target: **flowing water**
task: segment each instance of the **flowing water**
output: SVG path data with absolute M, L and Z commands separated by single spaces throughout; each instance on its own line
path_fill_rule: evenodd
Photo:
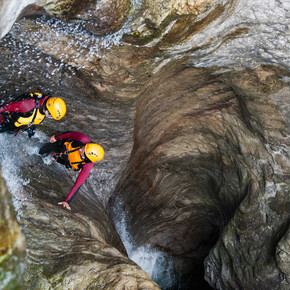
M 164 44 L 164 40 L 175 22 L 171 23 L 159 38 L 147 43 L 147 47 L 159 45 L 164 53 L 155 58 L 156 66 L 152 72 L 156 72 L 170 60 L 186 56 L 190 57 L 192 65 L 201 67 L 218 66 L 228 69 L 236 68 L 255 67 L 260 64 L 273 64 L 289 69 L 290 65 L 289 50 L 289 20 L 290 2 L 275 0 L 236 0 L 234 1 L 218 1 L 216 5 L 203 14 L 198 16 L 197 21 L 202 21 L 220 5 L 221 9 L 215 19 L 201 27 L 184 42 L 180 43 Z M 142 8 L 142 1 L 133 1 L 134 7 L 131 16 L 120 31 L 104 37 L 97 37 L 83 30 L 76 24 L 66 24 L 60 20 L 44 17 L 37 20 L 37 26 L 31 25 L 24 28 L 20 24 L 15 24 L 12 31 L 0 41 L 1 49 L 9 48 L 13 52 L 10 57 L 4 60 L 0 69 L 0 93 L 6 96 L 6 102 L 12 93 L 16 94 L 22 91 L 21 80 L 25 79 L 29 86 L 34 87 L 33 82 L 38 82 L 40 88 L 49 91 L 56 91 L 63 86 L 63 75 L 71 79 L 76 72 L 90 68 L 91 63 L 97 58 L 101 58 L 109 52 L 112 47 L 121 45 L 123 33 L 131 31 L 136 22 L 134 18 Z M 118 153 L 115 148 L 126 146 L 128 153 L 132 147 L 133 115 L 128 118 L 123 117 L 123 126 L 115 128 L 116 119 L 119 123 L 123 115 L 121 109 L 103 108 L 98 121 L 103 124 L 100 132 L 93 138 L 102 140 L 110 148 L 111 166 L 107 163 L 94 171 L 89 178 L 88 185 L 84 186 L 84 191 L 92 188 L 105 205 L 118 180 L 119 172 L 129 156 L 125 154 L 118 162 Z M 38 145 L 48 140 L 48 136 L 38 131 L 35 138 L 29 139 L 23 135 L 15 137 L 8 134 L 0 134 L 0 160 L 3 176 L 6 181 L 9 191 L 13 194 L 13 201 L 19 220 L 25 203 L 25 198 L 22 193 L 23 187 L 34 181 L 22 173 L 28 166 L 48 162 L 37 154 Z M 147 273 L 165 289 L 170 288 L 178 278 L 174 270 L 170 259 L 163 253 L 146 246 L 135 246 L 127 231 L 125 214 L 121 214 L 116 222 L 116 226 L 131 259 L 138 263 Z M 1 10 L 1 17 L 0 24 L 2 36 L 8 31 L 22 8 L 34 1 L 19 1 L 7 1 L 6 11 L 3 15 L 4 5 L 0 6 Z M 72 125 L 73 129 L 82 131 L 84 124 L 80 118 Z M 68 174 L 61 166 L 55 166 L 54 170 L 60 175 Z M 46 174 L 45 169 L 41 169 L 45 171 L 38 171 L 39 176 Z M 50 50 L 51 42 L 55 45 L 53 51 Z M 69 174 L 71 182 L 76 176 Z M 76 106 L 72 104 L 72 111 L 76 110 Z M 93 69 L 92 76 L 97 73 Z M 20 81 L 15 85 L 15 79 Z M 36 27 L 43 27 L 42 31 Z M 107 121 L 108 113 L 111 117 Z

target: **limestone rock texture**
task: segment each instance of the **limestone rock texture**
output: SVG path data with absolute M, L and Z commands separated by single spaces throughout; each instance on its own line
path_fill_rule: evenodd
M 102 35 L 119 30 L 127 19 L 131 5 L 131 0 L 112 0 L 108 1 L 104 0 L 91 0 L 87 1 L 75 0 L 62 0 L 60 1 L 40 0 L 40 3 L 48 13 L 69 21 L 80 23 L 85 29 L 97 35 Z
M 25 7 L 30 4 L 35 2 L 36 1 L 32 0 L 19 1 L 18 5 L 11 5 L 11 1 L 3 0 L 0 3 L 0 38 L 1 38 L 6 34 L 8 33 L 13 24 L 16 20 L 18 16 Z
M 241 142 L 242 154 L 247 153 L 243 159 L 248 163 L 248 187 L 246 195 L 237 208 L 232 218 L 224 228 L 218 242 L 213 248 L 205 261 L 206 277 L 210 284 L 219 289 L 255 288 L 272 289 L 287 289 L 289 285 L 289 212 L 290 207 L 289 200 L 289 99 L 289 87 L 281 84 L 276 70 L 261 66 L 254 71 L 240 74 L 233 79 L 234 88 L 239 96 L 243 96 L 244 104 L 247 111 L 247 117 L 250 131 L 255 132 L 256 137 L 246 142 Z M 254 148 L 254 141 L 258 137 L 260 147 Z M 246 148 L 255 150 L 250 153 Z M 215 276 L 218 271 L 221 275 Z
M 24 236 L 20 230 L 20 228 L 16 218 L 10 195 L 8 192 L 6 185 L 2 177 L 0 179 L 0 283 L 1 287 L 8 287 L 11 285 L 20 286 L 22 282 L 21 277 L 22 273 L 19 265 L 22 260 L 23 254 L 25 250 L 25 240 Z M 10 273 L 6 275 L 5 272 Z
M 79 212 L 75 213 L 66 212 L 62 209 L 34 197 L 38 204 L 29 202 L 25 203 L 25 210 L 29 211 L 30 219 L 24 219 L 22 224 L 27 240 L 25 279 L 25 284 L 28 289 L 56 289 L 60 288 L 83 289 L 131 289 L 160 289 L 150 278 L 149 275 L 144 272 L 133 262 L 128 259 L 125 250 L 121 244 L 113 226 L 108 219 L 105 210 L 97 204 L 93 204 L 91 200 L 82 200 L 93 207 L 96 211 L 90 210 L 85 204 L 81 211 L 78 205 Z
M 131 31 L 127 36 L 126 41 L 130 43 L 142 44 L 146 44 L 164 36 L 167 37 L 168 30 L 178 30 L 178 34 L 174 32 L 169 34 L 169 38 L 173 34 L 180 44 L 184 41 L 183 34 L 187 34 L 187 37 L 197 32 L 200 28 L 199 21 L 203 23 L 212 21 L 213 19 L 212 14 L 219 14 L 221 5 L 215 0 L 210 0 L 192 1 L 184 0 L 156 1 L 146 0 L 140 3 L 140 7 L 133 11 L 132 12 L 132 23 L 130 26 Z M 175 44 L 172 40 L 167 44 L 170 45 Z M 201 15 L 201 19 L 197 18 Z
M 23 133 L 16 137 L 6 134 L 0 136 L 0 157 L 3 176 L 6 182 L 15 179 L 21 190 L 10 185 L 19 224 L 26 239 L 26 249 L 24 279 L 27 289 L 159 289 L 158 285 L 134 262 L 128 256 L 117 230 L 119 219 L 125 219 L 129 236 L 134 246 L 147 246 L 165 253 L 173 259 L 174 269 L 181 281 L 179 289 L 203 289 L 198 282 L 204 278 L 214 289 L 288 289 L 289 283 L 289 70 L 273 65 L 260 65 L 254 68 L 213 66 L 207 67 L 195 66 L 195 60 L 200 56 L 217 51 L 231 42 L 240 44 L 250 30 L 244 22 L 238 27 L 234 26 L 216 39 L 216 45 L 209 47 L 213 41 L 211 35 L 198 47 L 198 41 L 188 44 L 189 39 L 204 31 L 218 19 L 222 24 L 238 2 L 234 1 L 227 6 L 227 15 L 223 14 L 226 1 L 134 1 L 133 9 L 129 1 L 76 1 L 43 1 L 42 6 L 54 16 L 28 17 L 19 20 L 0 43 L 0 71 L 1 105 L 26 91 L 40 91 L 64 98 L 69 109 L 62 121 L 56 124 L 54 120 L 45 120 L 33 138 L 29 139 Z M 78 175 L 36 154 L 40 145 L 48 141 L 50 136 L 68 130 L 82 131 L 105 148 L 105 159 L 95 166 L 71 204 L 72 212 L 59 208 L 56 203 L 65 198 Z M 114 11 L 120 9 L 122 16 L 111 13 L 112 18 L 106 18 L 108 6 Z M 175 46 L 186 44 L 180 53 Z M 231 56 L 234 63 L 238 57 Z M 98 37 L 110 33 L 109 37 Z
M 134 144 L 130 160 L 115 192 L 115 196 L 122 199 L 124 204 L 124 211 L 128 211 L 130 230 L 137 244 L 149 244 L 174 256 L 183 261 L 183 275 L 189 275 L 188 271 L 204 261 L 206 279 L 215 289 L 251 289 L 256 287 L 261 289 L 286 289 L 289 277 L 286 265 L 289 261 L 289 241 L 287 237 L 289 210 L 289 130 L 288 108 L 289 85 L 280 79 L 290 74 L 275 67 L 262 66 L 254 70 L 244 71 L 235 73 L 189 67 L 184 60 L 170 63 L 161 69 L 147 84 L 138 98 L 134 136 Z
M 128 71 L 115 69 L 119 64 L 114 65 L 113 60 L 119 60 L 119 54 L 128 55 L 122 58 L 120 66 L 131 60 L 132 52 L 118 51 L 94 64 L 89 63 L 83 71 L 77 70 L 69 64 L 61 63 L 60 58 L 50 56 L 35 45 L 31 44 L 13 32 L 1 41 L 1 53 L 2 65 L 0 70 L 1 86 L 7 89 L 1 100 L 8 103 L 16 95 L 29 91 L 40 91 L 65 98 L 69 109 L 62 123 L 55 124 L 53 120 L 47 120 L 33 138 L 29 139 L 22 133 L 15 139 L 13 135 L 1 134 L 1 156 L 9 157 L 4 164 L 6 175 L 13 168 L 19 166 L 19 170 L 16 175 L 7 179 L 20 178 L 16 183 L 22 183 L 22 190 L 13 191 L 13 197 L 17 200 L 16 209 L 22 231 L 26 238 L 26 248 L 24 278 L 25 289 L 160 289 L 158 285 L 135 263 L 129 259 L 108 212 L 107 201 L 131 152 L 133 124 L 133 101 L 123 96 L 130 87 L 136 96 L 135 86 L 124 83 L 128 76 Z M 66 197 L 78 174 L 55 164 L 48 164 L 37 153 L 38 148 L 49 139 L 42 139 L 43 132 L 48 136 L 69 130 L 83 132 L 96 142 L 102 145 L 106 152 L 104 160 L 93 169 L 89 178 L 75 197 L 72 205 L 72 212 L 68 212 L 57 206 L 57 202 L 61 201 Z M 97 70 L 93 76 L 88 76 L 87 71 L 93 67 Z M 32 23 L 28 20 L 21 22 L 23 27 Z M 52 52 L 56 52 L 53 48 L 55 44 L 51 39 L 50 48 Z M 118 87 L 120 91 L 118 95 L 114 93 Z M 103 61 L 102 69 L 97 63 Z M 43 27 L 38 23 L 39 31 Z M 77 52 L 72 50 L 72 54 Z
M 187 26 L 191 22 L 195 22 L 197 16 L 207 11 L 216 4 L 217 0 L 194 0 L 190 1 L 186 0 L 155 1 L 147 0 L 135 3 L 129 0 L 91 0 L 87 1 L 73 0 L 49 1 L 51 0 L 39 0 L 38 4 L 42 6 L 48 13 L 70 22 L 78 22 L 80 26 L 97 35 L 103 35 L 118 31 L 125 24 L 128 36 L 128 42 L 141 43 L 149 42 L 157 36 L 161 35 L 169 24 L 178 19 L 177 24 L 173 24 L 179 28 L 177 29 L 188 31 L 191 25 Z

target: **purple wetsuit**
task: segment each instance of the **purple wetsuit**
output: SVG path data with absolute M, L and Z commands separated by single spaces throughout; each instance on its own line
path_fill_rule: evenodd
M 65 200 L 65 202 L 70 203 L 72 199 L 75 195 L 83 183 L 84 183 L 93 167 L 94 163 L 90 162 L 91 163 L 86 163 L 82 168 L 80 173 L 77 178 L 74 185 Z M 70 133 L 61 134 L 57 136 L 55 136 L 56 140 L 65 139 L 71 139 L 75 141 L 79 141 L 85 144 L 87 143 L 91 143 L 91 140 L 85 135 L 81 133 L 77 132 L 68 132 Z

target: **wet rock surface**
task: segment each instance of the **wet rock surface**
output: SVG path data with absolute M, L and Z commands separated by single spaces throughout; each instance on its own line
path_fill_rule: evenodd
M 71 22 L 76 22 L 89 31 L 97 35 L 103 35 L 114 32 L 120 29 L 128 17 L 130 6 L 131 8 L 131 1 L 129 0 L 115 1 L 117 0 L 104 1 L 100 1 L 94 0 L 86 1 L 74 0 L 50 1 L 42 0 L 43 7 L 49 14 L 54 15 Z
M 21 285 L 23 285 L 22 273 L 23 271 L 23 256 L 25 249 L 25 239 L 23 234 L 21 233 L 19 225 L 17 221 L 12 203 L 10 194 L 9 194 L 3 178 L 1 176 L 0 183 L 0 284 L 1 288 L 11 289 L 14 287 L 19 287 L 21 290 Z
M 31 140 L 24 134 L 15 137 L 5 134 L 1 135 L 2 155 L 2 167 L 8 177 L 13 166 L 18 168 L 16 175 L 22 177 L 14 182 L 22 183 L 23 190 L 14 192 L 14 197 L 19 201 L 16 207 L 23 232 L 27 238 L 26 253 L 25 284 L 28 289 L 58 287 L 113 289 L 123 288 L 160 289 L 143 270 L 127 257 L 126 251 L 108 214 L 106 204 L 110 194 L 120 175 L 121 170 L 129 156 L 132 145 L 133 110 L 132 101 L 123 101 L 114 96 L 112 92 L 107 92 L 112 97 L 108 98 L 90 83 L 90 79 L 70 65 L 61 65 L 60 62 L 14 36 L 8 35 L 2 42 L 1 57 L 3 61 L 1 72 L 2 104 L 25 91 L 40 91 L 65 98 L 69 111 L 62 123 L 57 124 L 52 120 L 47 120 Z M 55 164 L 49 164 L 37 154 L 39 148 L 50 136 L 68 130 L 77 130 L 86 134 L 93 140 L 102 145 L 106 152 L 105 158 L 93 170 L 72 204 L 72 212 L 67 212 L 56 204 L 66 197 L 78 173 L 72 172 Z M 114 86 L 120 85 L 121 81 L 116 76 Z M 95 82 L 100 83 L 101 76 Z M 29 55 L 24 52 L 29 49 Z M 48 66 L 50 73 L 46 73 Z
M 174 271 L 179 281 L 170 281 L 172 288 L 191 289 L 206 288 L 202 273 L 204 268 L 206 281 L 215 289 L 286 289 L 289 282 L 289 102 L 289 75 L 283 52 L 283 46 L 279 46 L 280 66 L 261 65 L 252 69 L 245 69 L 236 55 L 227 55 L 223 49 L 242 45 L 257 25 L 251 26 L 242 16 L 238 25 L 227 22 L 227 29 L 222 29 L 227 18 L 231 18 L 231 11 L 247 13 L 247 7 L 239 8 L 243 3 L 236 0 L 228 5 L 211 1 L 144 1 L 128 11 L 129 1 L 97 1 L 102 9 L 88 12 L 88 6 L 76 5 L 78 1 L 58 1 L 63 7 L 44 5 L 47 11 L 64 19 L 79 17 L 84 24 L 93 24 L 96 34 L 105 34 L 118 30 L 123 24 L 126 28 L 106 38 L 99 38 L 89 32 L 90 28 L 64 22 L 48 15 L 35 18 L 30 16 L 20 20 L 0 43 L 0 80 L 2 103 L 28 90 L 48 92 L 64 98 L 69 109 L 65 118 L 57 124 L 52 120 L 46 120 L 35 137 L 1 135 L 1 165 L 6 182 L 15 181 L 20 187 L 8 184 L 27 244 L 25 279 L 27 289 L 37 288 L 158 289 L 157 285 L 128 256 L 116 228 L 120 219 L 126 219 L 128 234 L 134 246 L 148 245 L 172 256 Z M 95 166 L 87 181 L 71 204 L 73 212 L 68 212 L 55 205 L 65 198 L 77 175 L 38 156 L 37 149 L 53 134 L 68 130 L 81 131 L 103 146 L 106 152 L 104 160 Z M 264 50 L 251 64 L 266 58 L 267 63 L 279 63 L 278 54 L 272 46 L 265 48 L 266 41 L 261 44 Z M 222 55 L 221 62 L 230 63 L 230 68 L 210 66 L 217 61 L 205 60 L 207 68 L 195 66 L 198 57 L 208 58 L 216 53 Z M 107 19 L 95 16 L 107 15 L 107 4 L 121 14 Z M 274 45 L 278 45 L 283 36 L 275 38 Z M 276 24 L 278 31 L 285 31 L 281 24 Z M 131 17 L 128 27 L 124 22 Z M 93 5 L 94 1 L 88 1 L 86 5 Z
M 234 88 L 240 97 L 243 96 L 244 107 L 247 111 L 248 126 L 260 140 L 258 147 L 244 158 L 249 164 L 248 192 L 237 208 L 233 217 L 225 227 L 218 242 L 211 251 L 205 262 L 206 272 L 206 279 L 217 288 L 250 288 L 261 287 L 265 289 L 287 289 L 289 282 L 289 274 L 285 267 L 285 263 L 289 258 L 286 253 L 289 242 L 288 232 L 289 222 L 289 126 L 289 120 L 288 116 L 289 110 L 289 86 L 279 80 L 284 76 L 276 68 L 260 67 L 254 71 L 241 73 L 233 79 Z M 245 149 L 253 146 L 253 139 L 248 145 L 242 144 Z M 218 272 L 223 273 L 219 278 L 214 274 Z
M 185 60 L 169 64 L 163 68 L 152 78 L 138 98 L 132 155 L 115 193 L 119 197 L 124 201 L 124 210 L 129 212 L 128 224 L 136 242 L 140 244 L 148 243 L 182 260 L 184 274 L 205 259 L 209 251 L 213 247 L 205 262 L 206 280 L 217 289 L 247 288 L 260 287 L 264 289 L 279 289 L 287 286 L 288 279 L 285 270 L 286 251 L 289 207 L 289 183 L 288 135 L 289 125 L 287 116 L 290 103 L 285 100 L 289 94 L 289 86 L 280 79 L 289 76 L 287 72 L 274 67 L 261 66 L 255 70 L 231 73 L 227 73 L 220 71 L 191 68 Z M 278 255 L 279 265 L 275 264 Z
M 71 213 L 57 207 L 49 195 L 50 191 L 56 192 L 55 188 L 47 188 L 47 193 L 42 191 L 41 196 L 37 196 L 37 186 L 33 185 L 33 188 L 27 187 L 26 191 L 33 195 L 33 201 L 28 199 L 23 205 L 25 211 L 29 212 L 30 218 L 24 218 L 22 224 L 25 234 L 28 238 L 25 276 L 27 289 L 42 289 L 47 287 L 58 288 L 107 289 L 116 289 L 130 286 L 139 288 L 160 289 L 141 268 L 127 258 L 126 251 L 121 243 L 114 227 L 109 219 L 105 209 L 90 197 L 83 197 L 81 201 L 76 201 L 75 205 L 79 212 Z M 55 183 L 60 185 L 61 181 L 55 179 Z

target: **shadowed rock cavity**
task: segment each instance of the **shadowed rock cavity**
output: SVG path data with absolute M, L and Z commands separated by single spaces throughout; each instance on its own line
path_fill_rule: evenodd
M 287 73 L 278 69 L 264 66 L 252 71 L 229 73 L 216 72 L 212 69 L 198 69 L 187 66 L 185 60 L 172 62 L 160 70 L 147 84 L 138 98 L 134 136 L 134 145 L 130 160 L 115 191 L 115 196 L 122 200 L 128 216 L 129 231 L 137 245 L 149 244 L 178 258 L 182 265 L 179 270 L 183 274 L 194 279 L 195 267 L 203 262 L 212 247 L 218 242 L 206 260 L 206 279 L 213 286 L 219 289 L 262 287 L 264 289 L 277 289 L 285 283 L 285 262 L 286 256 L 281 249 L 287 248 L 285 238 L 280 241 L 287 231 L 287 211 L 289 203 L 288 186 L 289 170 L 287 130 L 287 109 L 289 105 L 284 102 L 289 90 L 286 83 L 279 80 Z M 275 250 L 279 255 L 279 266 L 275 261 Z
M 256 288 L 269 289 L 285 289 L 289 288 L 290 273 L 286 266 L 289 262 L 289 211 L 290 207 L 289 190 L 289 99 L 289 85 L 285 82 L 280 82 L 283 76 L 290 74 L 275 68 L 262 66 L 251 72 L 245 72 L 235 75 L 231 82 L 240 99 L 244 114 L 248 121 L 248 127 L 260 141 L 257 148 L 244 158 L 249 165 L 248 170 L 250 179 L 248 192 L 237 208 L 233 217 L 225 227 L 217 243 L 205 261 L 206 280 L 217 289 L 252 289 Z M 240 148 L 248 148 L 253 145 L 253 138 L 244 138 Z

